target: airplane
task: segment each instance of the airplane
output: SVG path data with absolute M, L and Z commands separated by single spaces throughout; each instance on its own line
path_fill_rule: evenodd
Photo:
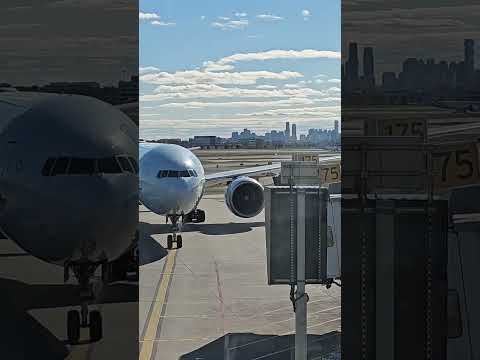
M 28 253 L 47 262 L 63 267 L 65 282 L 69 279 L 71 272 L 77 278 L 80 291 L 80 311 L 70 310 L 67 314 L 67 327 L 68 341 L 72 344 L 78 343 L 81 327 L 89 327 L 91 342 L 102 339 L 102 317 L 99 311 L 89 311 L 89 305 L 94 301 L 96 296 L 92 282 L 92 278 L 97 268 L 101 267 L 103 281 L 112 282 L 129 261 L 135 261 L 134 255 L 138 220 L 138 128 L 125 113 L 111 105 L 96 99 L 84 96 L 5 91 L 0 93 L 0 226 L 3 233 Z
M 271 176 L 275 177 L 279 175 L 282 165 L 278 163 L 210 174 L 206 174 L 200 160 L 190 149 L 174 144 L 160 144 L 141 142 L 139 146 L 140 178 L 140 191 L 139 196 L 141 203 L 151 211 L 159 215 L 166 216 L 166 222 L 171 221 L 171 233 L 167 237 L 167 248 L 172 250 L 174 242 L 177 248 L 181 248 L 184 242 L 180 233 L 183 224 L 191 222 L 196 223 L 204 222 L 206 217 L 204 211 L 198 208 L 199 203 L 207 187 L 220 184 L 228 184 L 225 193 L 225 201 L 228 208 L 234 215 L 244 218 L 250 218 L 256 216 L 264 209 L 264 187 L 254 178 Z M 322 158 L 320 162 L 340 162 L 340 154 L 330 157 Z

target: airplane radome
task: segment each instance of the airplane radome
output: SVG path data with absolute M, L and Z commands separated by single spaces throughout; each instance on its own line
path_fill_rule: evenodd
M 138 220 L 138 131 L 135 125 L 123 112 L 108 104 L 92 98 L 82 96 L 8 92 L 0 95 L 0 226 L 5 234 L 31 255 L 65 268 L 66 280 L 71 273 L 77 278 L 81 289 L 81 313 L 75 310 L 69 310 L 67 328 L 70 343 L 78 342 L 81 327 L 89 327 L 91 340 L 96 341 L 102 337 L 102 320 L 99 311 L 88 312 L 88 303 L 93 295 L 91 277 L 99 265 L 105 270 L 125 254 L 129 254 L 135 245 L 135 236 Z

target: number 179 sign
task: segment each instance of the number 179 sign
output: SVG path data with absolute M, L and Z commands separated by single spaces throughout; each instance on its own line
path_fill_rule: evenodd
M 478 147 L 477 143 L 466 143 L 462 144 L 454 144 L 443 146 L 432 153 L 435 176 L 434 185 L 438 188 L 447 188 L 475 184 L 480 182 Z

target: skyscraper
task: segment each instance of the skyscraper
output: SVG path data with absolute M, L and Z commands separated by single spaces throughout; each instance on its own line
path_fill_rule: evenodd
M 363 58 L 363 73 L 369 87 L 371 87 L 375 85 L 374 74 L 374 63 L 373 48 L 371 47 L 366 47 L 365 49 L 364 47 Z
M 290 124 L 288 121 L 286 122 L 285 135 L 287 139 L 290 138 Z
M 297 124 L 292 124 L 292 139 L 296 141 L 297 140 L 296 125 Z
M 357 43 L 350 43 L 349 46 L 349 51 L 348 58 L 345 71 L 346 71 L 346 76 L 347 80 L 357 80 L 358 78 L 358 70 L 359 66 L 358 61 L 358 50 Z
M 339 132 L 339 122 L 340 121 L 336 120 L 334 122 L 334 130 L 337 135 Z
M 470 39 L 465 39 L 464 42 L 464 58 L 465 66 L 467 74 L 472 74 L 474 70 L 474 40 Z

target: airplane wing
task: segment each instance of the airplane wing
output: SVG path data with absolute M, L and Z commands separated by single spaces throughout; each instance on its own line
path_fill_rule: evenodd
M 231 180 L 241 176 L 262 177 L 271 176 L 275 176 L 279 175 L 281 168 L 281 163 L 275 163 L 275 164 L 259 166 L 249 168 L 232 170 L 228 171 L 205 175 L 206 185 L 211 186 L 227 182 Z
M 281 163 L 275 163 L 270 165 L 257 166 L 248 168 L 233 170 L 211 174 L 205 175 L 206 185 L 207 187 L 228 182 L 238 177 L 243 176 L 257 177 L 278 176 L 281 170 Z M 341 158 L 338 154 L 335 156 L 327 157 L 319 159 L 320 164 L 324 163 L 339 162 Z

